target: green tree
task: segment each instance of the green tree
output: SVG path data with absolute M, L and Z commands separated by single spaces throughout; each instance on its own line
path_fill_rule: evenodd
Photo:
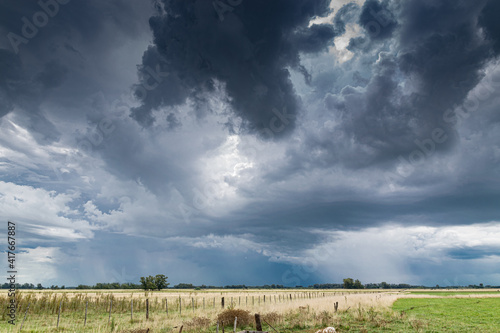
M 353 285 L 353 289 L 364 289 L 364 287 L 358 279 L 356 279 Z
M 153 276 L 149 276 L 147 277 L 142 277 L 140 278 L 140 282 L 142 289 L 147 290 L 153 290 L 157 289 L 155 282 L 155 278 Z
M 343 279 L 343 288 L 346 289 L 353 289 L 354 285 L 354 280 L 351 278 L 347 278 Z
M 165 288 L 170 284 L 166 282 L 168 277 L 162 274 L 159 274 L 154 277 L 154 281 L 157 289 L 160 290 Z

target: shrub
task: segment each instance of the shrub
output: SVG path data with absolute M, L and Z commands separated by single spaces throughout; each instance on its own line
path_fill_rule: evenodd
M 235 318 L 236 316 L 237 318 L 237 326 L 239 327 L 243 327 L 250 324 L 252 322 L 252 318 L 249 311 L 244 310 L 240 309 L 227 309 L 218 314 L 217 319 L 219 322 L 223 322 L 224 325 L 233 325 Z

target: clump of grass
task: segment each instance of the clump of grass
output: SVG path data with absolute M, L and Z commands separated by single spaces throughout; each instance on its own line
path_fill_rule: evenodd
M 138 328 L 136 329 L 120 331 L 120 333 L 149 333 L 151 332 L 149 328 L 141 329 L 142 328 Z
M 268 323 L 272 325 L 276 324 L 282 321 L 283 316 L 281 315 L 277 312 L 274 311 L 272 312 L 265 313 L 260 317 Z
M 322 323 L 320 324 L 323 326 L 327 325 L 331 323 L 333 319 L 333 314 L 327 311 L 321 311 L 317 316 L 316 320 Z
M 196 329 L 198 330 L 209 327 L 211 322 L 209 318 L 203 317 L 194 317 L 191 321 L 183 322 L 183 325 L 187 328 L 192 329 Z
M 243 327 L 250 324 L 252 320 L 251 316 L 249 311 L 240 309 L 227 309 L 218 314 L 217 319 L 218 321 L 223 323 L 225 325 L 231 325 L 233 324 L 236 317 L 237 317 L 237 326 L 239 327 Z

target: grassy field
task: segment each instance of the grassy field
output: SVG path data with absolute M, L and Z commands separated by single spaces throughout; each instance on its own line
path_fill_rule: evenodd
M 411 291 L 410 294 L 419 295 L 423 295 L 444 296 L 449 296 L 470 295 L 493 295 L 495 294 L 500 295 L 500 291 L 498 290 L 461 290 L 451 291 L 453 290 L 445 291 L 435 291 L 430 290 L 426 291 Z
M 413 320 L 415 326 L 420 328 L 422 332 L 500 332 L 500 298 L 404 298 L 396 301 L 393 306 L 393 310 L 398 311 L 402 317 L 407 317 Z
M 500 298 L 457 298 L 467 294 L 450 298 L 430 298 L 424 294 L 414 294 L 409 292 L 385 290 L 359 291 L 333 290 L 306 291 L 302 290 L 169 290 L 150 292 L 135 290 L 99 291 L 78 291 L 72 290 L 56 291 L 19 291 L 16 327 L 8 324 L 9 317 L 6 309 L 8 300 L 6 292 L 0 292 L 0 304 L 3 308 L 0 332 L 18 332 L 28 305 L 30 306 L 21 332 L 133 332 L 150 327 L 150 333 L 163 332 L 178 332 L 182 324 L 184 333 L 205 332 L 216 332 L 216 321 L 223 319 L 226 332 L 233 332 L 234 314 L 228 313 L 240 309 L 238 313 L 239 329 L 254 329 L 253 313 L 260 313 L 267 322 L 262 324 L 265 330 L 274 332 L 268 324 L 272 325 L 279 333 L 290 332 L 311 333 L 327 326 L 334 326 L 338 332 L 453 332 L 463 328 L 477 332 L 497 332 L 500 304 Z M 149 306 L 149 318 L 146 320 L 146 299 Z M 435 296 L 445 297 L 432 291 L 425 291 Z M 221 297 L 226 301 L 224 310 L 221 306 Z M 85 324 L 85 309 L 87 308 L 87 320 Z M 226 310 L 224 319 L 219 316 Z M 338 301 L 338 310 L 333 309 Z

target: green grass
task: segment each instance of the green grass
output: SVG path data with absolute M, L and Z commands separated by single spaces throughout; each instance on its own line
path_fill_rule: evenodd
M 393 310 L 400 312 L 401 316 L 415 319 L 421 321 L 421 331 L 426 332 L 500 332 L 500 298 L 404 298 L 396 301 L 393 305 Z
M 447 296 L 466 295 L 474 295 L 495 294 L 500 294 L 500 291 L 496 290 L 487 291 L 479 290 L 477 291 L 470 290 L 466 291 L 412 291 L 409 293 L 414 294 L 428 295 L 443 296 Z

